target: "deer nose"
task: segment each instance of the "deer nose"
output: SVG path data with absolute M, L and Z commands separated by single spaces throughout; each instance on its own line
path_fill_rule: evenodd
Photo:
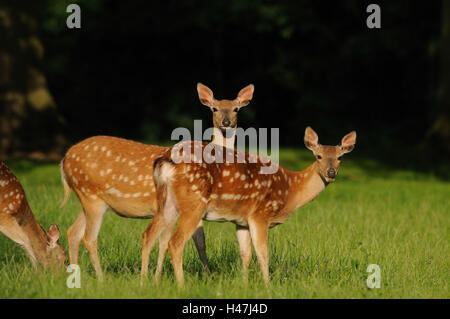
M 335 178 L 336 176 L 336 170 L 334 168 L 330 168 L 329 170 L 328 168 L 327 174 L 329 178 Z
M 231 123 L 229 119 L 224 119 L 222 122 L 222 124 L 223 126 L 228 127 L 230 124 Z

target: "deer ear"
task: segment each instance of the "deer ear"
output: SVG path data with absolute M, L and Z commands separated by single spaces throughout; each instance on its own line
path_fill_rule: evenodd
M 249 85 L 239 91 L 237 98 L 239 105 L 239 107 L 242 107 L 248 105 L 252 99 L 254 91 L 254 85 L 252 84 Z
M 213 106 L 214 97 L 213 95 L 213 91 L 206 86 L 200 83 L 198 83 L 197 86 L 197 90 L 199 98 L 201 103 L 206 106 L 211 107 Z
M 51 248 L 55 248 L 60 237 L 60 233 L 58 228 L 55 224 L 51 224 L 47 232 L 47 234 L 48 246 Z
M 342 138 L 340 148 L 341 146 L 341 150 L 345 153 L 351 152 L 354 148 L 356 141 L 356 133 L 357 132 L 353 131 L 349 133 Z
M 318 136 L 314 130 L 310 127 L 308 126 L 305 131 L 304 142 L 306 147 L 311 150 L 314 151 L 318 146 Z

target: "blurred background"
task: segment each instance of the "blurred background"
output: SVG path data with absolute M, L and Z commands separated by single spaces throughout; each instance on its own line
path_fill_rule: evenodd
M 355 129 L 358 133 L 357 150 L 359 154 L 391 165 L 431 171 L 444 178 L 449 178 L 450 127 L 450 1 L 429 1 L 418 4 L 402 1 L 377 1 L 381 8 L 381 29 L 369 29 L 366 25 L 368 1 L 351 0 L 335 2 L 303 1 L 221 0 L 154 1 L 78 0 L 0 1 L 0 158 L 25 158 L 59 160 L 70 145 L 86 137 L 99 134 L 112 135 L 152 143 L 168 143 L 172 129 L 180 126 L 193 128 L 193 119 L 202 119 L 212 127 L 210 110 L 199 103 L 195 83 L 202 82 L 213 90 L 216 98 L 235 98 L 239 90 L 250 83 L 255 84 L 254 100 L 239 113 L 239 127 L 279 127 L 281 146 L 303 148 L 303 131 L 308 124 L 317 131 L 323 144 L 337 144 L 345 133 Z M 73 2 L 81 6 L 81 29 L 68 29 L 66 7 Z

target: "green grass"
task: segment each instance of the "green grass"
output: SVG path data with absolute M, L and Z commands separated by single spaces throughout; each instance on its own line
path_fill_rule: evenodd
M 24 252 L 5 236 L 0 236 L 0 298 L 449 298 L 450 260 L 449 252 L 450 200 L 450 183 L 438 179 L 432 175 L 405 170 L 392 169 L 350 153 L 343 161 L 337 182 L 331 185 L 314 201 L 293 214 L 286 223 L 270 230 L 269 241 L 271 289 L 264 288 L 255 255 L 251 266 L 248 286 L 242 285 L 239 254 L 234 225 L 229 223 L 205 223 L 207 250 L 212 275 L 208 277 L 204 275 L 192 241 L 186 246 L 184 258 L 186 290 L 177 290 L 169 257 L 166 260 L 164 274 L 160 286 L 154 286 L 150 279 L 144 287 L 139 286 L 141 247 L 141 235 L 150 221 L 126 219 L 109 212 L 105 217 L 99 239 L 99 254 L 105 273 L 105 282 L 101 283 L 97 281 L 86 250 L 82 247 L 80 255 L 81 277 L 81 289 L 66 288 L 67 273 L 52 274 L 42 271 L 36 274 Z M 25 161 L 6 161 L 24 185 L 32 209 L 43 227 L 47 228 L 52 223 L 57 223 L 62 231 L 62 244 L 67 247 L 65 232 L 80 211 L 80 206 L 74 194 L 63 209 L 58 208 L 63 196 L 57 164 L 38 164 Z M 306 151 L 284 149 L 279 156 L 282 166 L 297 170 L 304 168 L 312 162 L 312 155 Z M 381 269 L 381 289 L 367 289 L 366 282 L 368 274 L 366 270 L 369 264 L 378 264 Z M 150 272 L 155 270 L 157 248 L 151 254 Z

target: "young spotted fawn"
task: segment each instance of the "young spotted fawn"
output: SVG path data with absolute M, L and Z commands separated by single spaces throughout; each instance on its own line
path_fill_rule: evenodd
M 195 149 L 200 147 L 203 155 L 207 144 L 198 142 L 181 142 L 165 152 L 163 156 L 155 161 L 154 177 L 157 191 L 158 210 L 150 226 L 148 241 L 144 243 L 143 250 L 149 253 L 159 235 L 174 227 L 177 216 L 179 217 L 177 226 L 168 244 L 177 281 L 183 287 L 184 281 L 182 262 L 183 250 L 186 242 L 191 236 L 200 220 L 224 222 L 228 221 L 237 224 L 237 234 L 243 266 L 244 279 L 247 280 L 247 270 L 252 257 L 251 242 L 253 244 L 265 283 L 269 284 L 268 256 L 267 241 L 269 228 L 285 222 L 293 212 L 310 202 L 322 192 L 328 184 L 334 181 L 337 176 L 342 156 L 352 150 L 356 142 L 356 135 L 354 131 L 344 136 L 339 146 L 327 146 L 319 144 L 317 134 L 307 126 L 304 139 L 306 147 L 314 153 L 316 161 L 303 171 L 297 172 L 291 171 L 279 166 L 275 174 L 260 174 L 262 168 L 270 164 L 258 157 L 256 162 L 254 155 L 240 153 L 234 150 L 234 156 L 230 162 L 228 158 L 222 163 L 207 161 L 196 163 L 195 156 Z M 235 162 L 239 155 L 245 155 L 245 163 Z M 194 162 L 187 160 L 193 158 Z M 185 150 L 187 143 L 189 147 Z

